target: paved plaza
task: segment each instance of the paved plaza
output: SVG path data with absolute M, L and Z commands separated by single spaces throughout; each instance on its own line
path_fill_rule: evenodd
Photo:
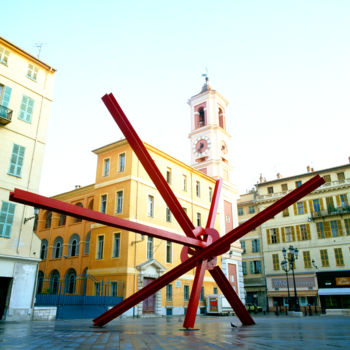
M 0 349 L 52 350 L 61 349 L 121 349 L 125 350 L 138 349 L 235 349 L 346 349 L 350 349 L 350 317 L 315 316 L 309 317 L 273 316 L 275 315 L 265 316 L 254 316 L 256 326 L 240 326 L 240 322 L 234 317 L 197 317 L 196 330 L 188 331 L 182 329 L 183 317 L 174 317 L 132 319 L 128 318 L 114 320 L 103 328 L 93 328 L 90 320 L 69 320 L 21 322 L 0 322 Z M 238 326 L 233 328 L 231 322 Z

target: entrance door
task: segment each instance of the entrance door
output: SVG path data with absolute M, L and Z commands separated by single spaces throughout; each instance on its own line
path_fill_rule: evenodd
M 5 277 L 1 277 L 0 280 L 0 320 L 3 319 L 4 319 L 5 315 L 6 308 L 8 307 L 9 297 L 9 293 L 11 282 L 11 278 Z
M 155 294 L 152 295 L 143 301 L 143 313 L 154 313 L 155 301 Z M 144 278 L 143 280 L 143 284 L 144 288 L 146 286 L 154 280 L 155 279 L 149 278 Z

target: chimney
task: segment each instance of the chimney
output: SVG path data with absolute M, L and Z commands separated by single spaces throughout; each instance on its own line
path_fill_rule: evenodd
M 348 158 L 349 164 L 350 162 L 350 155 Z
M 307 168 L 307 172 L 310 172 L 311 170 L 311 168 L 308 164 Z
M 75 189 L 77 189 L 81 188 L 81 185 L 75 185 Z
M 276 175 L 278 179 L 281 179 L 283 176 L 282 177 L 281 173 L 277 173 L 277 175 Z

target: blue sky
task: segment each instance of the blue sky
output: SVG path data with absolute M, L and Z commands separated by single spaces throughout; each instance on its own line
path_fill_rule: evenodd
M 86 1 L 35 1 L 13 0 L 1 4 L 0 35 L 32 54 L 37 55 L 36 43 L 43 43 L 40 59 L 57 69 L 53 103 L 40 191 L 43 195 L 51 195 L 70 190 L 77 184 L 86 185 L 95 182 L 96 157 L 91 150 L 117 140 L 122 136 L 100 99 L 104 94 L 112 91 L 142 139 L 189 164 L 191 147 L 187 136 L 190 131 L 190 113 L 187 99 L 200 91 L 203 81 L 201 75 L 208 66 L 210 84 L 230 102 L 227 112 L 228 128 L 232 136 L 231 162 L 235 170 L 235 181 L 241 193 L 253 187 L 261 173 L 269 180 L 276 179 L 276 172 L 289 176 L 306 172 L 306 165 L 319 169 L 346 164 L 350 155 L 349 143 L 350 91 L 350 0 L 259 1 L 204 1 Z

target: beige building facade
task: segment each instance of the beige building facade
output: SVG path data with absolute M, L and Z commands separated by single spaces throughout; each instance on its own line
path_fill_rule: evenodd
M 34 213 L 33 208 L 9 202 L 9 192 L 16 188 L 37 192 L 39 187 L 40 176 L 46 140 L 47 129 L 52 99 L 55 69 L 42 62 L 5 39 L 0 37 L 0 174 L 0 278 L 1 282 L 0 299 L 0 319 L 12 320 L 23 319 L 30 319 L 32 314 L 34 290 L 40 251 L 40 239 L 33 233 Z

